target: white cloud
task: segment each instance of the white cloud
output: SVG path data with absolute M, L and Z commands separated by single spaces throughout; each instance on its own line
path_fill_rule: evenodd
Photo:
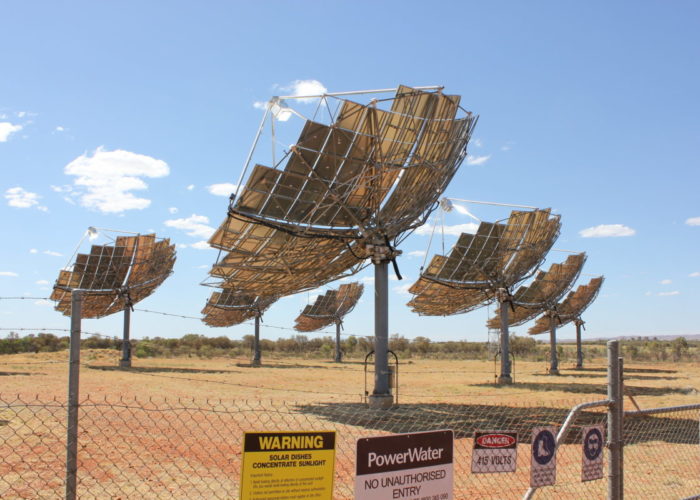
M 55 131 L 58 132 L 64 132 L 65 130 L 66 129 L 62 126 L 57 126 L 56 128 L 55 126 Z
M 191 248 L 194 248 L 200 250 L 208 250 L 213 249 L 208 243 L 206 240 L 201 240 L 190 245 Z
M 178 208 L 174 207 L 170 207 L 168 210 L 170 214 L 174 214 L 178 213 Z
M 96 209 L 103 213 L 118 213 L 134 209 L 140 210 L 148 207 L 152 203 L 150 199 L 136 197 L 131 191 L 138 190 L 145 190 L 149 187 L 140 177 L 157 178 L 167 176 L 169 172 L 169 168 L 166 162 L 144 155 L 122 150 L 107 151 L 102 148 L 98 148 L 91 157 L 86 154 L 80 156 L 64 167 L 64 174 L 76 176 L 74 184 L 78 190 L 83 189 L 80 193 L 80 204 L 87 208 Z
M 172 227 L 186 232 L 186 234 L 193 237 L 204 238 L 208 239 L 213 234 L 215 230 L 214 228 L 209 226 L 209 218 L 205 216 L 193 214 L 190 217 L 170 220 L 166 220 L 164 224 L 168 227 Z
M 651 291 L 647 291 L 645 294 L 645 296 L 651 296 L 652 294 L 652 292 Z
M 621 237 L 632 236 L 636 234 L 636 230 L 621 224 L 605 224 L 592 227 L 579 231 L 580 236 L 585 238 L 594 237 Z
M 412 283 L 405 283 L 405 284 L 393 287 L 393 291 L 398 294 L 403 295 L 409 295 L 409 289 L 412 285 Z
M 29 253 L 32 254 L 37 254 L 38 252 L 38 250 L 34 248 L 33 248 L 29 250 Z
M 29 208 L 36 205 L 40 205 L 38 200 L 42 197 L 36 193 L 27 191 L 21 187 L 15 187 L 5 190 L 5 197 L 8 201 L 8 205 L 17 208 Z M 36 206 L 40 209 L 46 207 Z
M 691 217 L 693 218 L 689 218 L 684 222 L 688 225 L 693 226 L 700 226 L 700 217 Z
M 18 111 L 20 112 L 16 112 L 16 116 L 20 118 L 24 118 L 27 114 L 27 112 L 25 111 Z
M 470 141 L 470 145 L 472 145 L 479 148 L 483 146 L 483 143 L 481 139 L 479 138 L 475 138 Z
M 364 283 L 373 283 L 375 279 L 373 276 L 366 276 L 360 279 L 360 281 Z
M 49 282 L 46 280 L 39 280 L 35 282 L 38 285 L 49 285 Z
M 61 253 L 49 250 L 45 250 L 44 252 L 41 253 L 51 256 L 60 257 L 64 256 Z
M 44 299 L 42 299 L 34 302 L 35 305 L 48 306 L 52 305 L 52 302 L 49 301 Z
M 491 155 L 487 155 L 479 156 L 468 155 L 467 158 L 467 164 L 470 165 L 482 165 L 484 164 L 490 159 Z
M 322 83 L 317 80 L 312 79 L 310 80 L 296 80 L 286 86 L 280 87 L 280 89 L 291 95 L 298 96 L 308 96 L 319 95 L 327 93 L 327 88 Z M 303 103 L 310 103 L 315 101 L 315 98 L 294 99 Z
M 7 142 L 10 135 L 19 131 L 23 128 L 21 125 L 14 125 L 9 122 L 0 122 L 0 142 Z
M 694 272 L 690 274 L 689 273 L 689 277 L 700 277 L 700 272 Z
M 187 190 L 192 191 L 195 187 L 195 185 L 193 184 L 191 184 L 186 187 Z
M 0 271 L 0 276 L 11 277 L 15 277 L 19 276 L 17 273 L 9 271 Z
M 660 283 L 662 285 L 670 285 L 672 282 L 672 280 L 668 279 L 663 279 L 665 280 L 661 280 Z
M 406 254 L 407 256 L 412 257 L 423 257 L 426 255 L 426 251 L 421 250 L 417 250 L 415 251 L 411 251 Z
M 440 235 L 444 232 L 445 235 L 459 236 L 463 233 L 475 234 L 478 229 L 478 224 L 474 223 L 466 223 L 463 224 L 439 226 L 435 227 L 435 234 Z M 429 223 L 418 228 L 414 233 L 418 235 L 429 235 L 433 234 L 433 225 Z
M 678 291 L 672 291 L 668 292 L 660 292 L 659 291 L 658 296 L 671 296 L 680 295 L 680 292 Z
M 208 193 L 218 196 L 224 196 L 228 197 L 229 196 L 236 191 L 238 185 L 230 183 L 220 183 L 218 184 L 214 184 L 207 186 Z

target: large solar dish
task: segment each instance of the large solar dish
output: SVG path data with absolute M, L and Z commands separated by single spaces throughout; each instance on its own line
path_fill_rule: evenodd
M 364 285 L 357 282 L 343 284 L 336 290 L 329 290 L 316 298 L 313 304 L 308 304 L 295 320 L 295 330 L 303 332 L 312 332 L 335 323 L 336 329 L 335 362 L 342 362 L 342 353 L 340 343 L 340 330 L 343 318 L 352 311 L 363 293 Z
M 482 221 L 474 234 L 462 233 L 448 255 L 435 255 L 427 268 L 409 290 L 414 296 L 408 304 L 417 314 L 437 316 L 464 313 L 498 300 L 501 305 L 510 301 L 512 288 L 529 277 L 542 262 L 559 234 L 560 218 L 546 209 L 512 211 L 507 220 L 494 223 Z M 508 320 L 501 324 L 501 374 L 498 380 L 503 383 L 512 383 L 508 350 Z M 506 315 L 508 308 L 500 307 Z
M 158 239 L 154 233 L 149 235 L 117 236 L 112 242 L 102 245 L 92 245 L 89 252 L 76 254 L 74 263 L 69 268 L 61 270 L 55 283 L 50 299 L 56 302 L 55 309 L 69 317 L 71 313 L 71 293 L 76 290 L 81 292 L 83 297 L 82 318 L 98 318 L 122 311 L 128 305 L 132 305 L 149 296 L 172 272 L 175 260 L 175 246 L 170 244 L 169 239 Z
M 73 292 L 79 292 L 82 299 L 81 318 L 99 318 L 124 310 L 124 331 L 123 356 L 120 365 L 126 367 L 131 366 L 131 358 L 129 338 L 130 312 L 133 305 L 152 294 L 155 290 L 172 272 L 175 261 L 175 246 L 166 238 L 159 238 L 154 234 L 137 234 L 125 235 L 115 231 L 102 230 L 98 233 L 94 228 L 89 228 L 89 235 L 96 237 L 102 236 L 108 240 L 105 244 L 92 244 L 88 253 L 76 253 L 74 262 L 68 267 L 60 271 L 52 292 L 50 299 L 56 302 L 55 309 L 67 316 L 71 315 L 71 298 Z
M 311 119 L 288 104 L 298 96 L 275 97 L 269 103 L 241 178 L 247 177 L 231 200 L 226 218 L 208 242 L 221 251 L 205 284 L 222 288 L 231 288 L 254 295 L 287 295 L 316 288 L 342 276 L 353 274 L 366 265 L 369 258 L 377 268 L 375 314 L 375 387 L 370 403 L 380 407 L 390 400 L 388 358 L 388 289 L 387 264 L 401 253 L 395 248 L 409 232 L 423 224 L 466 155 L 466 148 L 477 120 L 476 116 L 460 107 L 460 96 L 445 94 L 441 88 L 413 88 L 401 86 L 390 91 L 359 91 L 311 96 L 319 99 L 318 111 Z M 282 125 L 283 118 L 302 118 L 298 139 L 278 158 L 274 156 L 275 136 Z M 269 122 L 273 143 L 271 158 L 260 158 L 266 148 L 258 147 L 259 139 Z

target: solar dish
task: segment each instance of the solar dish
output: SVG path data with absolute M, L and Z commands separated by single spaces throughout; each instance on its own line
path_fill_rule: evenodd
M 77 253 L 73 265 L 60 271 L 52 292 L 50 299 L 56 302 L 55 309 L 67 316 L 71 316 L 71 296 L 74 291 L 80 292 L 82 299 L 81 318 L 100 318 L 123 310 L 125 315 L 122 366 L 131 366 L 129 335 L 130 312 L 133 305 L 150 295 L 172 272 L 175 260 L 175 247 L 168 239 L 157 238 L 155 234 L 139 235 L 125 235 L 111 236 L 117 231 L 103 230 L 100 233 L 109 239 L 108 243 L 100 245 L 92 244 L 89 253 Z M 90 228 L 90 233 L 96 235 L 94 228 Z
M 342 362 L 342 353 L 340 347 L 340 330 L 344 316 L 352 311 L 363 293 L 364 285 L 357 282 L 346 284 L 341 284 L 338 290 L 329 290 L 324 294 L 317 297 L 313 304 L 308 304 L 296 319 L 295 330 L 303 332 L 315 331 L 335 323 L 336 327 L 336 338 L 335 361 Z
M 215 327 L 226 327 L 239 324 L 251 318 L 255 319 L 255 326 L 252 350 L 253 354 L 251 364 L 253 366 L 260 366 L 261 362 L 260 333 L 260 321 L 263 314 L 279 297 L 273 296 L 256 296 L 228 288 L 224 288 L 211 294 L 202 312 L 204 316 L 202 320 L 205 324 Z
M 560 217 L 552 214 L 548 208 L 528 211 L 514 210 L 507 220 L 494 223 L 481 222 L 475 234 L 462 233 L 448 256 L 435 255 L 427 268 L 409 290 L 415 297 L 407 304 L 420 315 L 450 315 L 468 312 L 497 300 L 502 304 L 510 301 L 510 290 L 519 283 L 527 279 L 540 264 L 558 236 L 560 227 Z M 501 375 L 498 381 L 511 384 L 507 321 L 501 327 Z
M 537 320 L 534 326 L 529 329 L 528 333 L 532 335 L 542 334 L 550 330 L 550 337 L 556 339 L 556 329 L 574 320 L 576 327 L 577 351 L 577 368 L 582 368 L 583 358 L 581 344 L 581 328 L 584 323 L 580 316 L 597 297 L 604 280 L 603 275 L 590 280 L 588 284 L 581 285 L 574 291 L 569 293 L 565 300 L 560 304 L 556 305 L 549 309 L 541 316 Z
M 247 320 L 263 314 L 277 299 L 277 297 L 263 296 L 254 296 L 243 293 L 228 288 L 213 292 L 208 300 L 206 305 L 201 312 L 204 316 L 202 320 L 206 324 L 213 327 L 227 327 L 239 324 Z
M 414 229 L 422 225 L 437 205 L 437 201 L 466 155 L 466 147 L 478 118 L 460 106 L 460 96 L 444 94 L 441 87 L 415 88 L 401 86 L 395 89 L 326 94 L 319 96 L 285 96 L 273 98 L 269 103 L 241 178 L 248 174 L 247 180 L 232 197 L 226 218 L 208 242 L 221 251 L 205 284 L 222 288 L 231 288 L 255 295 L 287 295 L 317 288 L 342 276 L 354 274 L 371 261 L 376 266 L 375 357 L 375 387 L 370 403 L 380 407 L 390 400 L 388 357 L 388 289 L 387 264 L 401 253 L 395 248 Z M 284 117 L 303 118 L 298 140 L 285 150 L 281 158 L 275 158 L 276 137 Z M 288 104 L 292 100 L 318 98 L 319 105 L 315 117 L 308 118 Z M 256 144 L 269 122 L 272 135 L 272 157 L 258 161 L 261 149 Z M 365 102 L 370 94 L 385 94 Z
M 585 253 L 569 255 L 563 263 L 553 263 L 547 272 L 539 271 L 532 282 L 526 286 L 519 287 L 513 295 L 511 302 L 508 326 L 519 326 L 529 321 L 542 313 L 545 309 L 553 307 L 571 288 L 578 277 L 586 260 Z M 490 319 L 486 325 L 490 328 L 500 328 L 500 308 L 496 312 L 496 316 Z

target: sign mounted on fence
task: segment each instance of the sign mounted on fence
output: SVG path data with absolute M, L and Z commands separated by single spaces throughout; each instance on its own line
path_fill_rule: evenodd
M 372 438 L 362 438 L 357 440 L 357 462 L 355 486 L 355 500 L 384 500 L 388 499 L 419 500 L 425 498 L 440 500 L 453 500 L 453 430 L 440 431 L 390 435 Z
M 335 432 L 264 432 L 262 433 L 244 433 L 244 441 L 240 493 L 240 500 L 296 500 L 300 498 L 322 500 L 332 500 L 333 494 L 334 461 L 335 455 Z
M 603 465 L 604 429 L 603 425 L 582 427 L 582 449 L 583 453 L 582 464 L 582 481 L 586 481 L 604 478 Z
M 536 487 L 554 485 L 556 481 L 556 445 L 555 436 L 557 431 L 556 427 L 550 426 L 546 427 L 537 427 L 533 429 L 533 433 L 531 449 L 531 468 L 530 487 Z
M 507 431 L 494 431 L 490 432 L 480 431 L 475 432 L 472 456 L 472 473 L 491 473 L 512 472 L 516 472 L 517 452 L 517 432 Z

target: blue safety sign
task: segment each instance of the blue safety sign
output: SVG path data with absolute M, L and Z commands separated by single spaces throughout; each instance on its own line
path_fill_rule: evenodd
M 543 429 L 535 437 L 532 447 L 533 458 L 541 465 L 546 465 L 551 461 L 555 453 L 555 439 L 552 433 L 549 429 Z
M 547 427 L 535 427 L 532 432 L 531 453 L 531 466 L 530 483 L 531 487 L 538 487 L 556 484 L 556 441 L 555 436 L 557 432 L 557 428 L 549 426 Z

